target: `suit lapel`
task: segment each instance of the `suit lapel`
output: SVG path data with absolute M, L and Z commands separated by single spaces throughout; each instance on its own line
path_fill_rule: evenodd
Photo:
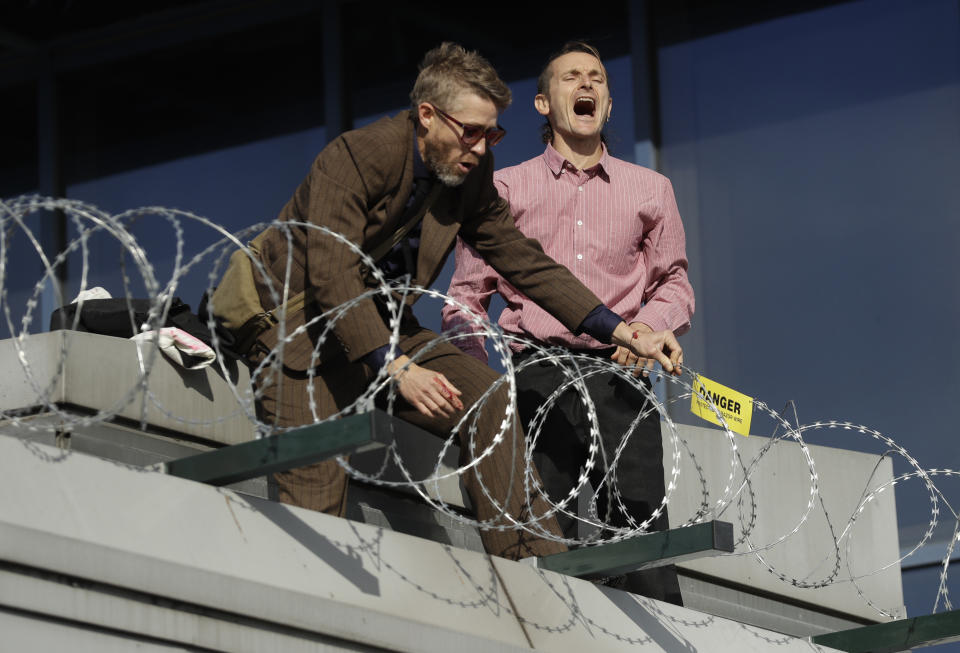
M 450 189 L 443 189 L 433 206 L 426 212 L 423 218 L 421 233 L 421 241 L 417 258 L 417 272 L 415 281 L 425 287 L 432 283 L 438 274 L 458 232 L 461 223 L 455 218 L 451 200 L 453 193 Z

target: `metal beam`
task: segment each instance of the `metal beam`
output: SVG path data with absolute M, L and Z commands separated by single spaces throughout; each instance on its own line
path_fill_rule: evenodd
M 325 116 L 324 123 L 326 139 L 329 143 L 342 133 L 352 128 L 349 97 L 346 81 L 348 77 L 344 69 L 342 15 L 339 1 L 328 0 L 323 7 L 322 47 L 323 61 L 324 107 Z
M 888 653 L 935 645 L 960 641 L 960 609 L 952 611 L 928 615 L 819 635 L 811 637 L 812 643 L 851 653 Z
M 584 578 L 615 575 L 719 554 L 732 552 L 734 548 L 732 523 L 712 521 L 683 528 L 654 532 L 618 542 L 586 547 L 537 559 L 537 567 L 569 575 Z
M 382 447 L 393 441 L 395 425 L 403 424 L 408 428 L 414 428 L 378 410 L 337 420 L 307 426 L 279 434 L 167 462 L 157 466 L 163 471 L 174 476 L 219 486 L 315 463 L 346 452 L 360 452 Z
M 657 53 L 652 12 L 648 0 L 631 0 L 628 6 L 630 26 L 630 57 L 634 106 L 635 158 L 636 163 L 659 171 L 661 167 L 660 160 L 660 103 L 657 67 Z

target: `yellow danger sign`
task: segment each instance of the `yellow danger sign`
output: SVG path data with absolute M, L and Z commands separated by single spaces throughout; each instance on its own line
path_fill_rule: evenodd
M 691 412 L 698 417 L 718 425 L 722 425 L 715 411 L 713 405 L 722 414 L 727 425 L 730 429 L 745 436 L 749 436 L 753 409 L 753 399 L 737 391 L 715 382 L 702 376 L 697 376 L 694 385 L 694 392 L 691 402 Z

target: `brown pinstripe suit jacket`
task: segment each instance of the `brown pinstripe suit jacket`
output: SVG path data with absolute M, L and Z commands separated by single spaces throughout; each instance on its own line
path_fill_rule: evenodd
M 309 173 L 279 215 L 282 221 L 310 222 L 340 233 L 369 253 L 398 227 L 413 185 L 413 116 L 409 110 L 339 136 L 318 155 Z M 500 199 L 492 182 L 493 158 L 489 150 L 459 188 L 445 188 L 423 219 L 415 282 L 426 288 L 435 280 L 459 233 L 509 282 L 535 301 L 573 331 L 601 301 L 564 267 L 545 255 L 537 241 L 524 236 L 515 226 L 507 204 Z M 359 256 L 341 243 L 315 229 L 295 226 L 292 230 L 293 254 L 290 295 L 306 289 L 306 297 L 323 312 L 361 295 L 367 288 Z M 366 300 L 335 323 L 334 332 L 351 363 L 388 342 L 390 333 L 373 300 Z M 287 235 L 273 226 L 261 248 L 261 260 L 275 282 L 282 284 L 287 264 Z M 307 341 L 292 349 L 306 350 Z

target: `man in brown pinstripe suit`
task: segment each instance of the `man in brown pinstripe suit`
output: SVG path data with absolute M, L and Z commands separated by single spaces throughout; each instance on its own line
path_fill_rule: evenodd
M 505 278 L 575 332 L 586 332 L 602 341 L 630 347 L 638 356 L 655 358 L 668 370 L 678 374 L 682 353 L 672 332 L 636 333 L 561 266 L 545 255 L 537 242 L 522 236 L 492 183 L 493 158 L 488 149 L 504 136 L 496 117 L 510 103 L 510 91 L 483 57 L 448 42 L 426 54 L 411 95 L 412 109 L 340 136 L 324 149 L 280 215 L 280 221 L 324 226 L 369 252 L 375 251 L 424 206 L 428 207 L 421 221 L 377 262 L 387 279 L 411 278 L 413 283 L 429 287 L 460 234 Z M 290 295 L 306 290 L 306 308 L 287 317 L 285 334 L 306 323 L 311 326 L 285 344 L 282 372 L 259 377 L 259 418 L 283 428 L 301 425 L 336 414 L 354 402 L 385 365 L 400 395 L 393 414 L 438 435 L 446 435 L 498 377 L 490 368 L 448 343 L 430 345 L 437 335 L 419 325 L 410 308 L 416 296 L 408 296 L 402 314 L 398 356 L 391 355 L 388 318 L 384 302 L 369 294 L 333 323 L 334 338 L 317 347 L 320 316 L 376 287 L 356 251 L 317 229 L 291 224 L 288 229 L 270 228 L 261 244 L 260 258 L 269 278 L 257 280 L 264 309 L 275 305 L 267 286 L 282 289 L 286 279 Z M 563 551 L 566 547 L 536 534 L 537 530 L 560 534 L 554 518 L 537 518 L 547 510 L 541 499 L 528 502 L 524 494 L 524 442 L 519 428 L 506 430 L 504 439 L 462 479 L 480 518 L 492 527 L 480 531 L 487 552 L 514 559 Z M 347 477 L 335 461 L 327 461 L 274 476 L 279 499 L 285 502 L 343 516 Z M 481 409 L 474 437 L 461 432 L 462 463 L 469 462 L 470 451 L 483 451 L 493 442 L 507 411 L 507 390 L 502 384 Z M 280 324 L 264 333 L 250 362 L 259 363 L 278 342 Z M 527 530 L 511 527 L 514 520 L 530 524 Z

